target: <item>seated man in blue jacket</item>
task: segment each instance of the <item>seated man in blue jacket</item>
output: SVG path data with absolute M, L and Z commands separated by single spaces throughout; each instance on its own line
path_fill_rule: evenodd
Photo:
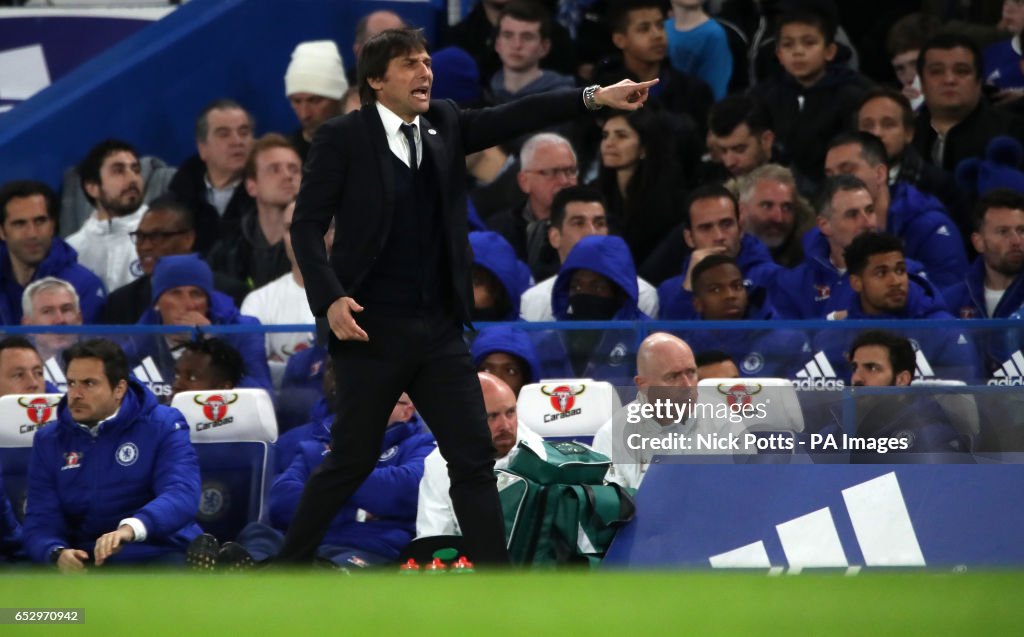
M 534 343 L 525 331 L 511 326 L 493 326 L 481 330 L 474 340 L 470 349 L 473 362 L 479 372 L 489 372 L 507 383 L 517 398 L 523 386 L 538 381 L 543 376 Z
M 959 282 L 967 270 L 967 260 L 962 237 L 956 222 L 938 199 L 905 182 L 889 185 L 889 168 L 884 143 L 877 137 L 865 131 L 842 133 L 830 141 L 825 163 L 825 174 L 831 176 L 842 173 L 855 175 L 865 183 L 872 197 L 879 230 L 899 237 L 904 243 L 906 256 L 921 264 L 926 270 L 932 282 L 941 289 Z
M 690 193 L 685 206 L 683 239 L 692 252 L 682 264 L 682 274 L 665 280 L 658 287 L 660 313 L 659 318 L 666 320 L 686 320 L 696 318 L 696 312 L 693 306 L 692 275 L 694 268 L 705 258 L 713 254 L 720 254 L 734 258 L 744 274 L 746 283 L 758 287 L 767 287 L 781 267 L 775 264 L 767 247 L 757 237 L 740 232 L 738 201 L 731 191 L 719 184 L 710 184 L 696 189 Z
M 0 324 L 18 324 L 22 317 L 22 294 L 29 283 L 50 276 L 69 282 L 75 289 L 81 301 L 81 310 L 85 324 L 100 322 L 106 300 L 106 291 L 100 277 L 78 263 L 78 253 L 56 233 L 59 204 L 56 194 L 45 183 L 34 181 L 14 181 L 0 186 L 0 284 Z
M 779 271 L 768 287 L 770 303 L 779 317 L 786 319 L 836 318 L 843 316 L 855 293 L 850 287 L 844 251 L 856 237 L 866 232 L 878 232 L 879 220 L 871 194 L 864 182 L 856 176 L 841 173 L 825 179 L 817 203 L 817 226 L 803 237 L 804 261 L 796 267 Z M 911 287 L 934 288 L 926 279 L 920 264 L 907 259 L 907 269 L 911 276 Z
M 578 241 L 561 267 L 552 290 L 552 310 L 557 321 L 633 321 L 650 319 L 638 307 L 638 286 L 635 267 L 628 246 L 621 237 L 592 235 Z M 583 377 L 628 384 L 635 374 L 634 332 L 631 326 L 621 329 L 566 330 L 544 333 L 538 337 L 537 349 L 544 376 L 564 378 Z
M 92 339 L 75 344 L 64 353 L 69 393 L 58 403 L 58 422 L 35 432 L 28 477 L 28 503 L 24 525 L 25 548 L 30 558 L 37 563 L 56 565 L 61 572 L 81 571 L 90 563 L 98 568 L 105 564 L 174 562 L 184 557 L 186 546 L 202 532 L 195 521 L 201 490 L 198 462 L 184 417 L 177 409 L 159 405 L 155 396 L 142 384 L 129 376 L 127 358 L 117 345 L 105 339 Z
M 740 375 L 744 377 L 789 377 L 799 370 L 809 350 L 808 338 L 801 332 L 793 330 L 727 330 L 703 328 L 687 332 L 681 337 L 697 351 L 718 350 L 727 352 L 739 365 Z M 707 256 L 694 268 L 692 273 L 693 305 L 700 319 L 713 321 L 770 320 L 775 316 L 766 302 L 763 288 L 748 290 L 742 273 L 733 258 L 720 254 Z
M 138 325 L 192 326 L 198 328 L 214 325 L 259 325 L 259 320 L 241 314 L 230 297 L 214 289 L 212 270 L 196 254 L 164 256 L 155 267 L 151 279 L 153 306 L 141 316 Z M 139 364 L 145 374 L 151 389 L 160 397 L 170 397 L 175 364 L 175 349 L 194 338 L 194 332 L 190 330 L 159 336 L 134 337 L 125 351 L 133 364 Z M 217 335 L 241 354 L 247 372 L 238 386 L 261 388 L 271 392 L 272 388 L 263 334 L 258 332 L 223 334 Z M 154 372 L 161 378 L 153 378 Z
M 879 453 L 878 448 L 853 450 L 850 462 L 882 462 L 935 461 L 943 459 L 933 454 L 959 453 L 969 451 L 969 438 L 958 431 L 947 414 L 932 396 L 922 393 L 893 393 L 860 396 L 856 398 L 857 420 L 856 437 L 878 440 L 886 439 L 886 453 Z M 910 385 L 916 368 L 916 354 L 909 340 L 893 333 L 879 330 L 859 333 L 850 348 L 851 385 L 855 387 L 893 387 Z M 902 454 L 931 454 L 914 458 Z
M 473 321 L 519 321 L 521 295 L 530 286 L 530 274 L 527 265 L 517 259 L 514 249 L 502 235 L 489 231 L 469 232 L 469 240 L 473 255 L 472 278 L 474 302 L 471 317 Z
M 391 423 L 384 433 L 380 456 L 375 469 L 336 516 L 321 543 L 318 553 L 320 561 L 342 569 L 362 568 L 394 562 L 415 533 L 418 490 L 424 469 L 424 459 L 437 447 L 434 438 L 415 415 L 407 396 L 402 395 L 392 414 Z M 329 426 L 315 426 L 308 431 L 309 437 L 299 443 L 288 467 L 274 482 L 269 495 L 270 524 L 252 522 L 242 530 L 236 540 L 220 546 L 212 536 L 204 534 L 189 547 L 188 563 L 197 568 L 234 570 L 275 557 L 284 541 L 284 535 L 298 505 L 306 480 L 331 451 Z
M 968 319 L 1008 318 L 1024 304 L 1024 227 L 1024 195 L 1009 189 L 995 189 L 982 196 L 975 209 L 974 230 L 971 236 L 972 243 L 978 255 L 959 284 L 944 290 L 949 309 L 956 317 Z M 1015 352 L 1014 339 L 1001 331 L 992 331 L 980 338 L 986 371 L 992 372 L 1003 367 Z M 1016 371 L 1016 363 L 1010 362 L 1011 376 L 1019 376 L 1024 370 Z
M 857 237 L 844 252 L 849 272 L 850 286 L 856 294 L 847 309 L 847 318 L 851 320 L 874 319 L 952 319 L 941 298 L 922 288 L 910 285 L 902 242 L 899 238 L 883 233 L 867 233 Z M 972 381 L 978 378 L 977 354 L 969 335 L 959 330 L 922 327 L 914 331 L 917 368 L 916 375 L 925 378 Z M 846 375 L 848 345 L 852 340 L 852 333 L 846 330 L 823 330 L 815 339 L 815 351 L 823 351 L 839 377 Z

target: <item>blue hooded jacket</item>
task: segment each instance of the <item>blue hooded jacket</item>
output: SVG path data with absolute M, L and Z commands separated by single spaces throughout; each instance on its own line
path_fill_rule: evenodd
M 65 395 L 58 404 L 58 421 L 35 432 L 28 475 L 27 510 L 24 525 L 25 548 L 32 561 L 45 563 L 53 550 L 60 546 L 93 552 L 97 537 L 117 529 L 121 519 L 135 516 L 144 524 L 148 535 L 144 542 L 128 544 L 109 562 L 118 563 L 151 561 L 169 553 L 183 553 L 189 542 L 203 532 L 195 521 L 201 492 L 198 462 L 183 415 L 176 409 L 158 404 L 155 396 L 133 377 L 116 415 L 91 430 L 73 421 Z
M 711 350 L 723 351 L 731 357 L 739 369 L 741 377 L 771 377 L 790 378 L 799 370 L 811 351 L 808 337 L 802 332 L 794 330 L 720 330 L 698 329 L 685 332 L 679 335 L 690 345 L 695 354 Z M 770 320 L 775 317 L 774 311 L 766 302 L 764 289 L 757 288 L 749 292 L 747 310 L 742 318 L 746 320 Z
M 374 469 L 333 520 L 321 544 L 360 549 L 394 559 L 414 536 L 419 484 L 423 475 L 424 459 L 437 447 L 434 438 L 415 417 L 412 421 L 391 426 L 385 431 L 381 455 Z M 281 530 L 288 529 L 309 476 L 323 461 L 329 450 L 327 441 L 319 428 L 311 431 L 314 439 L 302 441 L 287 470 L 276 479 L 270 491 L 269 503 L 271 525 Z M 356 518 L 358 508 L 374 516 L 361 523 Z
M 805 261 L 794 268 L 780 270 L 769 287 L 769 299 L 778 316 L 785 319 L 811 319 L 824 318 L 834 311 L 845 310 L 857 296 L 849 284 L 848 274 L 839 272 L 830 259 L 831 250 L 826 237 L 816 228 L 812 228 L 803 237 Z M 939 293 L 925 275 L 921 264 L 910 258 L 906 258 L 907 269 L 911 279 L 910 287 L 919 287 L 934 295 Z
M 968 264 L 961 233 L 941 202 L 937 198 L 924 193 L 907 183 L 899 182 L 890 188 L 891 199 L 887 215 L 886 232 L 902 239 L 905 245 L 905 255 L 921 264 L 928 273 L 930 280 L 942 290 L 961 281 L 967 269 Z
M 69 282 L 78 294 L 83 323 L 88 324 L 100 323 L 106 301 L 106 290 L 100 278 L 95 274 L 77 262 L 77 252 L 61 238 L 55 236 L 52 240 L 50 251 L 36 269 L 30 283 L 49 276 L 55 277 Z M 0 242 L 0 305 L 0 322 L 9 325 L 20 324 L 22 317 L 22 296 L 26 286 L 19 285 L 14 275 L 6 242 Z
M 617 285 L 625 294 L 625 300 L 611 320 L 640 320 L 649 318 L 638 307 L 639 293 L 635 266 L 628 246 L 621 237 L 592 235 L 584 238 L 577 242 L 562 265 L 556 278 L 552 291 L 552 309 L 556 320 L 562 321 L 569 320 L 569 287 L 573 272 L 579 269 L 590 270 L 607 278 Z
M 629 386 L 635 374 L 635 357 L 638 341 L 632 326 L 621 329 L 608 329 L 597 331 L 566 330 L 536 333 L 537 350 L 544 377 L 559 378 L 586 377 Z M 613 316 L 612 321 L 649 320 L 648 316 L 638 308 L 638 287 L 634 264 L 627 244 L 619 236 L 594 236 L 584 237 L 574 246 L 556 278 L 552 291 L 552 308 L 556 320 L 569 321 L 569 287 L 573 272 L 578 269 L 587 269 L 602 275 L 609 279 L 625 293 L 625 300 Z
M 318 420 L 331 415 L 332 411 L 324 398 L 323 391 L 323 380 L 324 368 L 327 358 L 327 349 L 322 345 L 314 346 L 297 352 L 290 357 L 286 365 L 276 406 L 279 432 L 284 432 L 305 423 Z
M 917 352 L 917 375 L 948 380 L 960 380 L 970 383 L 979 379 L 980 368 L 975 346 L 969 335 L 964 331 L 946 329 L 922 328 L 913 333 L 906 331 L 902 332 L 911 342 Z M 847 308 L 847 320 L 896 319 L 952 319 L 940 297 L 930 291 L 910 285 L 904 311 L 877 315 L 866 315 L 862 309 L 859 295 L 854 294 L 853 299 Z M 849 367 L 846 355 L 850 345 L 860 330 L 822 330 L 815 338 L 815 350 L 823 350 L 838 375 L 844 379 L 849 377 Z
M 769 250 L 760 240 L 750 234 L 743 234 L 741 238 L 740 249 L 736 257 L 737 264 L 744 277 L 744 281 L 748 288 L 757 287 L 768 289 L 782 268 L 773 261 Z M 692 320 L 698 317 L 693 305 L 692 292 L 682 288 L 686 273 L 689 269 L 692 255 L 688 255 L 684 261 L 681 274 L 664 281 L 658 287 L 660 314 L 659 318 L 663 320 Z
M 544 376 L 537 355 L 536 349 L 533 342 L 525 331 L 511 326 L 498 325 L 481 330 L 473 342 L 471 348 L 471 354 L 474 366 L 478 367 L 489 354 L 496 352 L 502 352 L 517 356 L 525 362 L 527 367 L 527 376 L 523 384 L 535 382 Z
M 266 351 L 264 333 L 221 334 L 215 335 L 236 349 L 241 354 L 245 367 L 245 373 L 238 386 L 264 389 L 273 396 L 273 391 Z M 134 337 L 125 347 L 125 353 L 133 365 L 151 355 L 167 383 L 173 382 L 175 374 L 175 361 L 169 350 L 163 337 L 155 336 Z M 241 314 L 230 297 L 215 290 L 207 290 L 209 305 L 207 316 L 212 325 L 260 325 L 259 319 Z M 162 319 L 154 307 L 150 307 L 141 315 L 138 325 L 162 325 Z
M 474 254 L 473 263 L 491 272 L 500 282 L 504 288 L 512 309 L 496 320 L 511 321 L 519 320 L 521 295 L 530 287 L 530 275 L 528 266 L 518 260 L 513 248 L 503 236 L 493 231 L 469 232 L 469 242 Z

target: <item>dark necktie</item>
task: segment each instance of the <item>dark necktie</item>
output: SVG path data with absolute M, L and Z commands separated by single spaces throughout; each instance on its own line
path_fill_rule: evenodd
M 415 134 L 416 126 L 411 124 L 402 124 L 400 128 L 407 140 L 409 147 L 409 166 L 414 171 L 418 170 L 417 154 L 417 150 Z

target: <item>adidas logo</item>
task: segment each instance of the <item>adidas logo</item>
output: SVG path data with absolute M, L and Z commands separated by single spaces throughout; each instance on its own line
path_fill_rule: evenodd
M 55 357 L 50 357 L 44 364 L 44 379 L 56 387 L 59 393 L 67 393 L 67 380 L 58 362 Z
M 825 389 L 830 390 L 841 389 L 846 385 L 843 381 L 838 379 L 837 375 L 823 351 L 817 351 L 812 360 L 805 364 L 804 368 L 796 373 L 796 380 L 791 381 L 796 388 L 806 390 Z
M 892 472 L 842 490 L 845 507 L 865 566 L 878 567 L 925 567 L 926 563 L 895 473 Z M 848 574 L 856 574 L 863 566 L 850 564 L 830 508 L 826 507 L 776 525 L 775 529 L 791 574 L 797 574 L 806 568 L 845 568 Z M 708 557 L 711 568 L 766 568 L 771 575 L 786 572 L 785 567 L 772 565 L 763 540 Z
M 151 356 L 147 356 L 142 362 L 132 370 L 133 375 L 144 384 L 158 397 L 165 396 L 171 396 L 172 392 L 172 388 L 170 384 L 165 381 Z
M 946 225 L 942 226 L 935 231 L 937 235 L 949 237 L 951 234 Z
M 995 371 L 992 378 L 986 384 L 990 386 L 1020 386 L 1024 385 L 1024 355 L 1019 349 L 1006 361 L 1002 364 L 1001 368 Z

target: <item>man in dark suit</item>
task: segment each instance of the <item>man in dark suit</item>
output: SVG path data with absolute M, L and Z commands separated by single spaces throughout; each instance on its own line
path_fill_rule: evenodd
M 473 561 L 486 564 L 507 564 L 503 522 L 492 469 L 495 455 L 475 370 L 461 336 L 472 306 L 470 278 L 472 260 L 467 239 L 465 155 L 603 106 L 632 110 L 642 106 L 653 83 L 631 82 L 546 93 L 490 109 L 462 112 L 451 101 L 429 100 L 433 78 L 425 40 L 419 30 L 387 30 L 365 42 L 359 62 L 362 109 L 323 124 L 314 136 L 291 230 L 292 242 L 314 316 L 326 317 L 331 333 L 329 348 L 336 372 L 338 410 L 332 430 L 332 452 L 308 481 L 278 560 L 282 562 L 310 562 L 332 518 L 376 466 L 389 413 L 402 391 L 407 391 L 430 427 L 449 466 L 452 502 Z M 329 262 L 323 239 L 333 218 L 336 222 L 336 239 Z

